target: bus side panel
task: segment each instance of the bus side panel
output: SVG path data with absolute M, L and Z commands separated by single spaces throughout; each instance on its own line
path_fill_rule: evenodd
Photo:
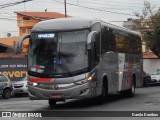
M 101 57 L 101 61 L 100 63 L 101 73 L 102 71 L 101 75 L 103 76 L 105 74 L 107 76 L 108 80 L 108 92 L 114 92 L 118 91 L 119 88 L 118 83 L 118 77 L 119 77 L 117 73 L 118 71 L 118 53 L 112 52 L 108 52 L 104 53 Z
M 118 79 L 119 83 L 119 91 L 121 91 L 126 90 L 131 88 L 132 82 L 132 77 L 133 73 L 136 73 L 136 70 L 132 69 L 134 68 L 134 64 L 136 63 L 135 59 L 136 61 L 135 57 L 137 56 L 126 53 L 119 53 L 118 55 L 119 63 L 118 61 L 119 69 L 118 67 L 119 72 L 118 70 L 119 80 Z
M 141 85 L 142 83 L 142 68 L 140 60 L 140 56 L 142 55 L 134 54 L 118 54 L 120 55 L 119 57 L 125 56 L 125 60 L 124 67 L 123 69 L 123 64 L 120 69 L 121 70 L 123 71 L 123 75 L 120 75 L 123 77 L 122 82 L 122 86 L 120 85 L 121 83 L 120 79 L 119 82 L 119 89 L 120 87 L 122 88 L 118 90 L 126 90 L 131 88 L 132 82 L 132 78 L 133 74 L 135 74 L 136 80 L 136 85 L 137 87 Z M 119 79 L 121 78 L 120 76 Z
M 126 88 L 123 86 L 126 86 L 127 77 L 128 67 L 127 68 L 128 64 L 128 60 L 127 57 L 128 55 L 124 53 L 119 53 L 118 56 L 118 70 L 119 68 L 118 75 L 119 75 L 118 79 L 119 77 L 118 81 L 119 87 L 118 91 L 124 90 Z

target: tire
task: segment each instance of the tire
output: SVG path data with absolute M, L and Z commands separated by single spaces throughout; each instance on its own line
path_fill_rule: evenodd
M 102 104 L 106 102 L 108 94 L 108 87 L 107 82 L 103 81 L 102 90 L 102 91 L 101 95 L 96 98 L 96 102 L 99 104 Z
M 56 105 L 56 101 L 54 100 L 48 100 L 49 105 L 50 107 L 54 107 Z
M 135 79 L 136 78 L 132 77 L 132 84 L 130 89 L 129 90 L 125 90 L 120 92 L 123 97 L 133 97 L 135 94 L 135 85 L 136 87 Z
M 11 90 L 7 88 L 3 90 L 3 92 L 2 97 L 6 99 L 9 99 L 11 96 Z
M 144 80 L 143 85 L 145 87 L 149 87 L 149 81 L 148 80 Z
M 135 83 L 135 79 L 136 78 L 132 77 L 132 82 L 131 89 L 125 91 L 125 96 L 128 97 L 133 97 L 135 94 L 135 88 L 136 84 Z

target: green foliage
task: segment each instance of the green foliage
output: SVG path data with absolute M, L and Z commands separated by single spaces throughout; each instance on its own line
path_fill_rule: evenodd
M 154 53 L 160 58 L 160 9 L 156 10 L 153 9 L 155 8 L 151 6 L 150 2 L 145 1 L 144 3 L 144 7 L 142 11 L 142 13 L 135 13 L 135 14 L 138 18 L 138 19 L 134 21 L 136 29 L 137 29 L 141 32 L 142 36 L 142 40 L 146 43 L 147 47 L 151 49 L 153 52 Z

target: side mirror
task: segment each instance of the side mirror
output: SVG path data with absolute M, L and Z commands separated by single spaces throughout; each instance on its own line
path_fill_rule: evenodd
M 87 49 L 91 49 L 91 43 L 95 42 L 95 36 L 99 33 L 96 31 L 92 31 L 88 34 L 87 41 Z
M 24 40 L 31 37 L 30 36 L 29 34 L 28 34 L 23 36 L 18 40 L 17 45 L 16 54 L 21 53 L 22 53 L 22 45 Z

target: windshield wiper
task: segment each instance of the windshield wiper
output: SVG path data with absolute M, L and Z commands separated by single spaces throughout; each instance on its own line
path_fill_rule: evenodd
M 62 63 L 65 67 L 65 68 L 70 75 L 73 76 L 73 73 L 72 75 L 71 71 L 65 62 L 65 59 L 62 57 L 64 56 L 60 57 L 62 59 Z

